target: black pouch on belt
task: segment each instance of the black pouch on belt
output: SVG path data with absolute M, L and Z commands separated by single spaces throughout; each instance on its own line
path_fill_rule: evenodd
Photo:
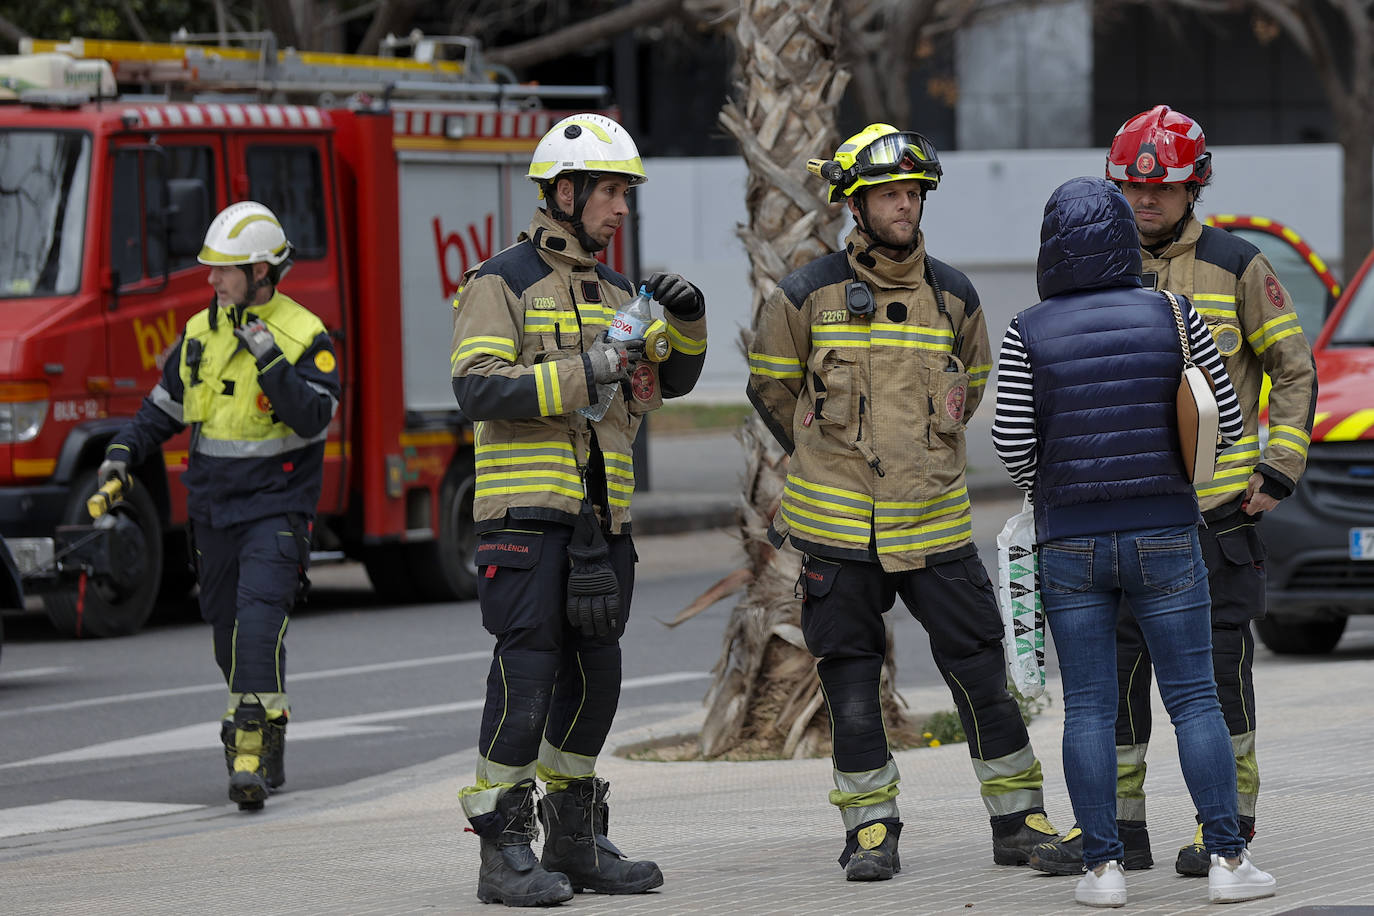
M 584 499 L 568 548 L 571 566 L 567 589 L 567 615 L 570 622 L 587 637 L 603 637 L 614 634 L 618 630 L 621 608 L 619 584 L 609 558 L 609 550 L 598 520 L 589 502 Z

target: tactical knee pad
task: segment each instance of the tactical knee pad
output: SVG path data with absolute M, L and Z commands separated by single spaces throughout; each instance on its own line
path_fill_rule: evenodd
M 619 646 L 585 648 L 572 654 L 559 671 L 545 734 L 550 744 L 561 751 L 592 757 L 599 754 L 617 711 L 621 680 L 621 651 Z
M 831 718 L 833 754 L 836 769 L 847 772 L 861 772 L 875 770 L 883 766 L 890 755 L 882 717 L 880 700 L 881 658 L 824 659 L 817 666 Z
M 536 759 L 549 708 L 558 661 L 557 655 L 550 653 L 512 653 L 494 658 L 488 676 L 487 695 L 480 731 L 479 746 L 483 756 L 498 763 L 519 767 Z

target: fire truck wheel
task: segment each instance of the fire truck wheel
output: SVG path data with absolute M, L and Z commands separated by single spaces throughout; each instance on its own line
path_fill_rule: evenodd
M 120 578 L 135 584 L 127 589 L 88 580 L 83 597 L 79 602 L 79 584 L 43 595 L 44 607 L 54 627 L 64 634 L 83 637 L 109 637 L 133 634 L 143 627 L 152 612 L 160 584 L 163 563 L 161 526 L 155 505 L 146 487 L 136 484 L 126 496 L 127 516 L 137 527 L 142 536 L 143 548 L 136 551 L 116 551 L 119 562 L 126 565 Z M 90 517 L 86 509 L 86 498 L 96 490 L 95 473 L 93 469 L 74 480 L 63 516 L 63 524 L 90 524 Z
M 406 556 L 411 578 L 416 584 L 421 600 L 446 601 L 468 600 L 476 597 L 477 572 L 475 562 L 477 542 L 473 519 L 473 499 L 475 488 L 475 473 L 471 463 L 460 460 L 450 469 L 440 490 L 439 525 L 438 537 L 433 541 L 412 546 Z

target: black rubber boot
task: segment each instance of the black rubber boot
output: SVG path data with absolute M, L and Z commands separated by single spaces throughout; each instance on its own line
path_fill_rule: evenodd
M 233 758 L 230 764 L 229 799 L 238 804 L 240 810 L 260 810 L 269 794 L 265 756 L 264 730 L 266 721 L 265 711 L 260 702 L 241 700 L 232 720 L 233 730 Z M 231 748 L 226 742 L 226 759 Z M 226 728 L 222 733 L 222 737 L 229 733 Z
M 266 767 L 266 777 L 269 790 L 274 792 L 285 783 L 284 758 L 285 737 L 288 720 L 288 715 L 284 713 L 275 718 L 267 717 L 263 729 L 264 759 Z
M 1028 865 L 1034 846 L 1058 840 L 1059 836 L 1042 809 L 1029 809 L 1013 814 L 991 818 L 995 864 L 1013 866 Z
M 1200 822 L 1195 833 L 1193 842 L 1180 848 L 1178 854 L 1175 867 L 1178 874 L 1193 877 L 1205 877 L 1209 874 L 1211 858 L 1204 844 Z M 1255 833 L 1255 818 L 1237 814 L 1237 824 L 1240 835 L 1248 847 Z
M 497 801 L 496 810 L 472 819 L 473 831 L 479 834 L 481 861 L 476 895 L 482 903 L 502 903 L 509 907 L 550 906 L 572 899 L 573 891 L 566 875 L 543 868 L 531 849 L 531 843 L 537 834 L 534 799 L 534 782 L 526 779 L 503 793 Z
M 1062 839 L 1037 845 L 1032 851 L 1029 862 L 1031 867 L 1051 875 L 1079 875 L 1083 873 L 1082 831 L 1075 824 Z M 1127 870 L 1143 870 L 1152 867 L 1153 861 L 1147 828 L 1144 821 L 1123 821 L 1117 820 L 1118 837 L 1124 845 L 1123 867 Z
M 588 890 L 608 894 L 630 894 L 641 893 L 661 886 L 664 880 L 660 868 L 652 861 L 629 861 L 607 837 L 608 819 L 607 793 L 609 783 L 594 776 L 571 781 L 565 790 L 546 795 L 540 802 L 540 816 L 545 829 L 545 842 L 542 857 L 543 868 L 564 872 L 576 891 Z
M 898 843 L 902 822 L 890 818 L 866 822 L 847 834 L 845 851 L 840 858 L 840 864 L 844 866 L 846 881 L 871 881 L 888 880 L 901 870 Z

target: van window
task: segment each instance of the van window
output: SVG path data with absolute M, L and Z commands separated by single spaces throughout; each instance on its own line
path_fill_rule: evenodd
M 294 249 L 293 258 L 300 260 L 321 259 L 327 254 L 327 240 L 321 164 L 318 152 L 314 147 L 256 146 L 245 151 L 251 198 L 265 205 L 277 215 Z
M 151 278 L 161 278 L 165 269 L 172 272 L 198 266 L 195 255 L 181 255 L 165 266 L 167 250 L 163 215 L 167 206 L 166 183 L 167 179 L 197 179 L 206 186 L 208 200 L 215 200 L 213 153 L 210 147 L 182 146 L 162 148 L 164 155 L 146 148 L 117 150 L 114 160 L 111 219 L 111 265 L 117 272 L 118 284 L 122 287 Z

